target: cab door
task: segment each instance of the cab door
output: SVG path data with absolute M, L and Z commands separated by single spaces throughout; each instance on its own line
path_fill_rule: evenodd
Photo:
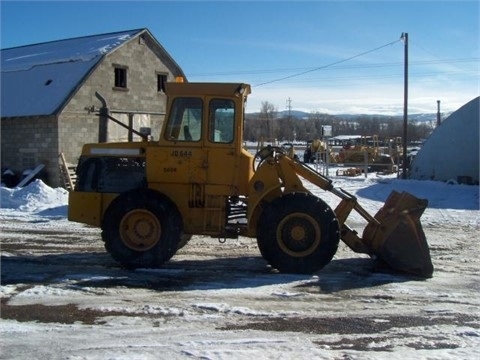
M 200 208 L 204 206 L 204 189 L 207 178 L 207 156 L 203 145 L 204 131 L 204 101 L 202 97 L 185 96 L 175 98 L 172 103 L 166 123 L 158 146 L 150 147 L 147 153 L 147 179 L 150 187 L 168 196 L 178 207 L 184 218 L 190 215 L 190 208 Z M 188 228 L 195 223 L 202 221 L 197 218 L 186 220 L 186 231 L 192 231 Z
M 235 122 L 236 118 L 236 112 L 235 103 L 233 99 L 212 98 L 208 99 L 207 136 L 205 146 L 207 150 L 207 178 L 206 183 L 208 188 L 207 193 L 212 193 L 222 195 L 235 195 L 237 192 L 239 157 L 236 138 L 238 136 Z

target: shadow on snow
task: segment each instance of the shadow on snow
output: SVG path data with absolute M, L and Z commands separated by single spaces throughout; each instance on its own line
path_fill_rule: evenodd
M 299 289 L 313 287 L 315 292 L 330 293 L 351 289 L 375 287 L 382 284 L 409 281 L 413 278 L 402 275 L 373 272 L 372 260 L 365 258 L 336 259 L 314 275 L 283 274 L 271 269 L 262 257 L 235 257 L 195 260 L 171 260 L 159 269 L 146 269 L 128 270 L 115 263 L 107 253 L 88 252 L 35 256 L 1 256 L 1 273 L 2 285 L 21 284 L 25 286 L 42 285 L 63 285 L 70 288 L 111 288 L 120 287 L 150 289 L 157 291 L 178 291 L 234 289 L 250 288 L 299 282 L 294 286 Z

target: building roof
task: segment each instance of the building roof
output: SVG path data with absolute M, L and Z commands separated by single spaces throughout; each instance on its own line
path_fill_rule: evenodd
M 146 29 L 131 30 L 55 41 L 5 49 L 1 50 L 1 117 L 38 116 L 55 114 L 63 107 L 65 103 L 81 84 L 83 80 L 100 61 L 104 56 L 114 51 L 128 41 L 144 33 L 148 34 L 153 40 L 157 48 L 157 56 L 161 55 L 163 61 L 167 61 L 173 70 L 175 76 L 184 76 L 181 69 Z
M 480 97 L 476 97 L 451 114 L 431 135 L 414 158 L 410 167 L 410 177 L 414 179 L 423 179 L 445 181 L 456 181 L 461 178 L 468 177 L 474 182 L 479 182 L 479 155 L 480 149 L 479 145 Z

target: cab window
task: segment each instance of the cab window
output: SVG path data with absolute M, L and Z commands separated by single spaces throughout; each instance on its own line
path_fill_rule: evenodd
M 201 130 L 203 102 L 201 98 L 184 97 L 186 98 L 176 98 L 173 103 L 170 111 L 170 115 L 168 119 L 165 136 L 167 140 L 182 141 L 199 141 L 201 138 L 202 128 Z
M 214 99 L 210 101 L 209 112 L 209 141 L 217 143 L 231 143 L 234 139 L 235 102 L 231 100 L 221 99 Z

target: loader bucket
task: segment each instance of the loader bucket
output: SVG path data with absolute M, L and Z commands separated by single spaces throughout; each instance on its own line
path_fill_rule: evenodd
M 430 278 L 433 273 L 433 267 L 430 256 L 429 248 L 420 222 L 420 218 L 428 204 L 427 200 L 418 198 L 406 192 L 401 193 L 393 191 L 386 200 L 385 204 L 374 217 L 379 223 L 370 222 L 365 229 L 362 238 L 364 243 L 369 247 L 371 252 L 380 262 L 380 264 L 385 265 L 394 270 L 408 273 L 425 278 Z

